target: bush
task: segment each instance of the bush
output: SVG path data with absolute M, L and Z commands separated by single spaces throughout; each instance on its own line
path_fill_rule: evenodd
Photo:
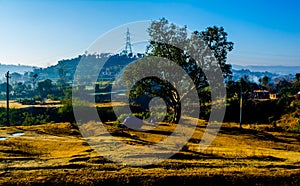
M 22 109 L 16 109 L 12 108 L 11 110 L 10 108 L 10 125 L 12 126 L 27 125 L 25 126 L 40 124 L 48 123 L 49 121 L 50 116 L 47 110 L 46 111 L 43 109 L 26 109 L 28 108 Z M 6 121 L 7 123 L 6 116 L 6 109 L 4 108 L 0 108 L 0 126 L 6 126 Z
M 63 100 L 62 103 L 63 106 L 58 109 L 58 115 L 60 116 L 61 120 L 65 120 L 67 119 L 70 123 L 71 121 L 71 123 L 75 121 L 74 115 L 73 112 L 73 108 L 71 99 L 65 99 L 67 100 Z
M 43 115 L 40 114 L 36 116 L 33 116 L 32 113 L 24 112 L 23 114 L 22 112 L 23 118 L 23 120 L 22 125 L 27 126 L 38 124 L 44 124 L 48 122 L 49 118 L 49 116 L 45 114 Z
M 290 130 L 293 132 L 295 132 L 300 133 L 300 120 L 298 120 L 298 122 L 296 126 L 292 129 Z
M 6 118 L 6 112 L 5 108 L 0 108 L 0 126 L 5 126 L 7 121 Z

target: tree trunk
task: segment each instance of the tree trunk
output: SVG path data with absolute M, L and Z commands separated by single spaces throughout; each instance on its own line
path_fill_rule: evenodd
M 176 100 L 174 104 L 174 117 L 172 122 L 176 124 L 178 124 L 181 117 L 181 104 L 180 100 Z

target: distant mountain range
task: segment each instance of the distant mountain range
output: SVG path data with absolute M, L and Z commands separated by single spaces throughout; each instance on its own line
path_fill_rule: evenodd
M 289 80 L 293 80 L 295 79 L 295 75 L 296 73 L 300 73 L 300 66 L 268 66 L 250 65 L 246 66 L 240 65 L 232 65 L 233 78 L 234 82 L 240 79 L 246 75 L 248 79 L 252 82 L 259 83 L 259 79 L 263 78 L 265 76 L 269 77 L 270 83 L 277 83 L 281 80 L 284 79 Z
M 287 79 L 293 79 L 296 73 L 300 73 L 300 66 L 277 66 L 249 65 L 245 66 L 232 64 L 233 80 L 237 80 L 246 75 L 248 76 L 250 81 L 256 82 L 264 76 L 268 76 L 273 81 L 284 78 Z M 23 75 L 26 72 L 33 72 L 39 74 L 40 80 L 48 78 L 51 79 L 57 79 L 59 70 L 63 66 L 67 72 L 73 74 L 75 70 L 77 65 L 81 58 L 81 55 L 76 58 L 72 59 L 67 59 L 61 60 L 58 64 L 44 68 L 39 68 L 34 66 L 16 65 L 12 65 L 0 64 L 0 82 L 5 80 L 5 74 L 8 70 L 11 73 L 15 72 Z M 109 66 L 118 65 L 125 65 L 132 60 L 120 58 L 120 56 L 115 56 Z M 122 63 L 118 62 L 119 59 Z
M 5 79 L 5 73 L 6 75 L 7 71 L 10 71 L 10 73 L 17 72 L 15 73 L 24 74 L 26 72 L 31 72 L 37 67 L 32 66 L 20 65 L 2 64 L 0 64 L 0 81 L 4 81 L 2 80 Z
M 286 66 L 282 65 L 278 66 L 274 66 L 252 65 L 242 66 L 244 65 L 237 65 L 233 64 L 232 67 L 234 70 L 238 70 L 247 69 L 253 72 L 268 72 L 280 75 L 295 75 L 296 73 L 300 73 L 300 66 Z

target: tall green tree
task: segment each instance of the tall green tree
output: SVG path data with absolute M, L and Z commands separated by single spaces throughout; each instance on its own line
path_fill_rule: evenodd
M 163 18 L 157 21 L 153 21 L 148 29 L 149 37 L 150 35 L 150 43 L 147 47 L 146 56 L 155 56 L 164 58 L 174 62 L 180 66 L 187 73 L 194 83 L 190 88 L 196 88 L 199 92 L 209 85 L 204 71 L 213 74 L 216 70 L 216 69 L 221 67 L 224 77 L 229 77 L 231 73 L 231 66 L 226 64 L 227 53 L 233 49 L 233 43 L 227 41 L 227 34 L 222 27 L 212 27 L 203 32 L 194 31 L 189 37 L 186 26 L 180 27 Z M 175 72 L 171 74 L 166 73 L 163 75 L 172 77 L 174 80 L 173 84 L 168 83 L 161 79 L 153 78 L 149 78 L 139 81 L 133 89 L 132 98 L 136 99 L 146 92 L 144 90 L 154 90 L 148 87 L 155 84 L 155 96 L 159 96 L 168 101 L 169 105 L 174 111 L 174 118 L 173 122 L 177 123 L 180 117 L 181 103 L 180 101 L 184 95 L 180 97 L 176 90 L 183 84 L 180 79 L 183 77 L 177 77 Z M 214 54 L 218 64 L 217 66 L 212 59 Z M 128 80 L 129 79 L 135 76 L 131 74 L 128 74 Z M 210 51 L 206 49 L 209 47 Z
M 195 31 L 195 34 L 199 35 L 201 39 L 205 41 L 206 45 L 207 44 L 217 60 L 222 70 L 223 74 L 225 78 L 231 79 L 232 76 L 231 65 L 226 63 L 228 53 L 233 50 L 233 47 L 234 43 L 228 40 L 227 36 L 228 36 L 227 32 L 224 31 L 226 30 L 222 27 L 212 26 L 214 27 L 210 27 L 206 28 L 206 30 L 201 32 Z
M 46 79 L 46 80 L 38 82 L 38 86 L 37 88 L 39 93 L 41 97 L 42 98 L 46 98 L 48 94 L 51 94 L 52 93 L 53 83 L 52 85 L 52 80 L 48 79 Z

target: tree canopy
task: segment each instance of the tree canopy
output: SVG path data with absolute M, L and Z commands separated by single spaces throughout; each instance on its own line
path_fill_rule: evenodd
M 231 66 L 230 64 L 226 64 L 227 56 L 228 52 L 232 51 L 234 43 L 230 41 L 227 41 L 227 37 L 228 35 L 225 31 L 223 27 L 212 26 L 214 27 L 210 27 L 206 28 L 206 30 L 201 32 L 195 31 L 195 34 L 199 35 L 202 40 L 206 43 L 214 55 L 214 56 L 217 60 L 222 70 L 223 74 L 225 78 L 231 78 L 232 74 L 231 70 Z
M 147 51 L 145 56 L 149 57 L 154 56 L 162 58 L 173 62 L 180 66 L 191 79 L 193 83 L 186 83 L 184 75 L 176 75 L 176 71 L 171 72 L 166 69 L 160 69 L 163 75 L 162 78 L 147 78 L 137 81 L 134 74 L 140 68 L 143 70 L 151 70 L 151 67 L 147 68 L 144 66 L 135 65 L 133 70 L 127 70 L 130 71 L 125 78 L 137 84 L 132 88 L 131 95 L 132 100 L 140 98 L 139 97 L 150 91 L 147 95 L 151 95 L 149 99 L 157 96 L 162 98 L 167 102 L 169 107 L 173 109 L 174 113 L 174 118 L 173 122 L 177 123 L 180 117 L 181 102 L 182 98 L 190 93 L 186 91 L 186 94 L 179 96 L 178 91 L 182 86 L 185 90 L 190 90 L 195 89 L 198 91 L 203 90 L 213 81 L 221 81 L 215 75 L 220 68 L 224 77 L 229 77 L 231 74 L 231 66 L 226 63 L 227 53 L 233 49 L 233 43 L 227 41 L 227 34 L 222 27 L 210 27 L 206 30 L 202 32 L 195 31 L 189 34 L 186 26 L 182 27 L 176 25 L 163 18 L 157 21 L 153 21 L 147 31 L 148 31 L 150 38 L 150 43 L 147 47 Z M 172 82 L 165 82 L 167 78 L 172 79 Z M 142 63 L 144 59 L 142 59 L 137 63 Z

